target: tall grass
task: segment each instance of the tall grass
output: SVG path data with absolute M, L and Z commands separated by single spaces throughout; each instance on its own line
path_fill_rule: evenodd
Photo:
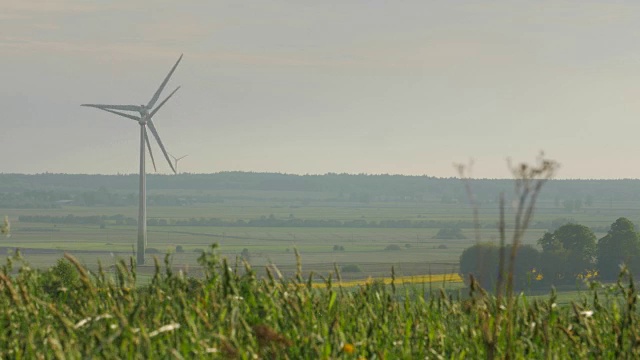
M 323 288 L 315 288 L 313 279 L 299 276 L 289 279 L 278 278 L 277 272 L 259 279 L 247 264 L 229 262 L 218 257 L 214 246 L 199 258 L 203 273 L 197 278 L 172 270 L 169 256 L 163 265 L 156 262 L 156 270 L 150 284 L 141 287 L 136 284 L 135 263 L 122 261 L 107 269 L 91 272 L 70 255 L 56 265 L 73 271 L 42 272 L 32 269 L 18 256 L 9 258 L 0 273 L 0 358 L 30 359 L 47 358 L 67 359 L 72 358 L 281 358 L 286 359 L 351 358 L 481 358 L 486 356 L 517 358 L 611 358 L 640 356 L 637 302 L 638 293 L 631 278 L 624 273 L 617 284 L 608 287 L 593 282 L 590 295 L 567 307 L 556 306 L 554 293 L 546 300 L 532 301 L 521 295 L 514 295 L 511 313 L 492 295 L 472 284 L 468 296 L 461 297 L 441 291 L 412 290 L 406 286 L 402 292 L 378 282 L 352 289 L 336 286 L 332 278 L 325 279 Z M 57 288 L 45 287 L 55 279 Z

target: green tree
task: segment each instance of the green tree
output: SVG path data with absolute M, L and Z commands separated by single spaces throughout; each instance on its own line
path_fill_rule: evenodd
M 543 250 L 543 255 L 541 259 L 541 269 L 547 282 L 555 283 L 570 282 L 574 282 L 577 275 L 593 268 L 595 264 L 596 246 L 596 237 L 592 230 L 586 226 L 570 223 L 560 227 L 552 233 L 547 232 L 537 241 Z
M 619 273 L 619 265 L 626 264 L 633 273 L 637 273 L 640 267 L 639 261 L 640 259 L 640 240 L 633 223 L 627 218 L 621 217 L 612 224 L 608 233 L 598 241 L 597 250 L 597 254 L 599 275 L 604 279 L 615 279 Z
M 461 255 L 459 265 L 460 272 L 465 282 L 468 282 L 471 273 L 481 286 L 486 289 L 492 290 L 495 289 L 498 272 L 498 258 L 499 254 L 498 247 L 492 243 L 480 243 L 465 249 Z
M 489 290 L 494 290 L 498 280 L 499 247 L 491 243 L 479 243 L 464 250 L 460 258 L 460 271 L 465 281 L 469 281 L 469 276 L 471 273 L 482 287 Z M 540 253 L 534 247 L 527 245 L 519 245 L 515 252 L 514 281 L 514 286 L 518 289 L 523 289 L 535 286 L 535 274 L 534 270 L 539 263 Z M 505 256 L 509 257 L 512 250 L 512 245 L 507 245 L 504 249 Z

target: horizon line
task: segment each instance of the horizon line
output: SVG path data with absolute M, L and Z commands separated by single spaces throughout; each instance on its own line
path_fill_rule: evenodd
M 269 174 L 272 175 L 295 176 L 303 177 L 306 176 L 329 176 L 333 175 L 354 176 L 387 176 L 410 177 L 422 177 L 434 179 L 449 179 L 464 180 L 458 176 L 451 176 L 447 177 L 426 175 L 428 174 L 415 175 L 395 173 L 350 173 L 344 172 L 340 173 L 336 172 L 316 173 L 303 173 L 282 172 L 235 170 L 222 170 L 222 171 L 207 173 L 183 172 L 175 174 L 167 173 L 147 173 L 146 176 L 166 176 L 189 175 L 212 175 L 230 173 L 235 173 L 265 175 Z M 50 175 L 67 175 L 90 176 L 138 176 L 138 173 L 76 173 L 54 172 L 47 171 L 38 173 L 0 172 L 0 175 L 23 175 L 27 176 Z M 627 181 L 640 180 L 640 178 L 552 178 L 547 181 Z M 481 178 L 470 178 L 470 180 L 515 180 L 512 178 L 502 178 L 498 177 L 494 178 L 486 177 Z

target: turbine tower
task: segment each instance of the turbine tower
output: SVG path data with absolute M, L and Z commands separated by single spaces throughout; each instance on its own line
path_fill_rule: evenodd
M 178 171 L 178 161 L 188 156 L 189 155 L 184 155 L 180 157 L 176 157 L 170 154 L 169 154 L 174 160 L 174 168 L 177 175 Z
M 147 126 L 157 142 L 173 172 L 177 173 L 160 138 L 152 119 L 157 112 L 175 93 L 180 88 L 179 86 L 155 108 L 154 107 L 162 92 L 176 68 L 182 59 L 181 55 L 153 96 L 147 105 L 118 105 L 96 104 L 83 104 L 80 106 L 92 107 L 112 113 L 138 122 L 140 126 L 140 152 L 139 197 L 138 229 L 137 246 L 137 263 L 142 266 L 145 261 L 145 250 L 147 242 L 146 219 L 146 183 L 145 154 L 145 143 L 151 159 L 154 169 L 156 168 L 147 132 Z M 122 111 L 137 112 L 139 116 L 121 112 Z

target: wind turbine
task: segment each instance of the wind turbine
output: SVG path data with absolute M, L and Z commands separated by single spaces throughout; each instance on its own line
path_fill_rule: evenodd
M 177 158 L 174 156 L 170 154 L 169 154 L 174 160 L 174 168 L 177 175 L 178 171 L 178 161 L 188 156 L 189 155 L 185 155 Z
M 149 153 L 155 170 L 156 167 L 147 132 L 147 126 L 157 142 L 173 172 L 177 173 L 160 138 L 152 119 L 157 112 L 175 93 L 180 88 L 179 86 L 155 108 L 154 107 L 162 92 L 176 68 L 181 60 L 183 55 L 181 55 L 151 99 L 146 105 L 118 105 L 96 104 L 83 104 L 80 106 L 92 107 L 112 113 L 138 122 L 140 126 L 140 163 L 139 186 L 139 202 L 138 225 L 137 254 L 137 263 L 141 265 L 145 263 L 145 250 L 147 241 L 146 220 L 146 180 L 145 157 L 145 143 Z M 128 114 L 120 111 L 138 112 L 139 116 Z

